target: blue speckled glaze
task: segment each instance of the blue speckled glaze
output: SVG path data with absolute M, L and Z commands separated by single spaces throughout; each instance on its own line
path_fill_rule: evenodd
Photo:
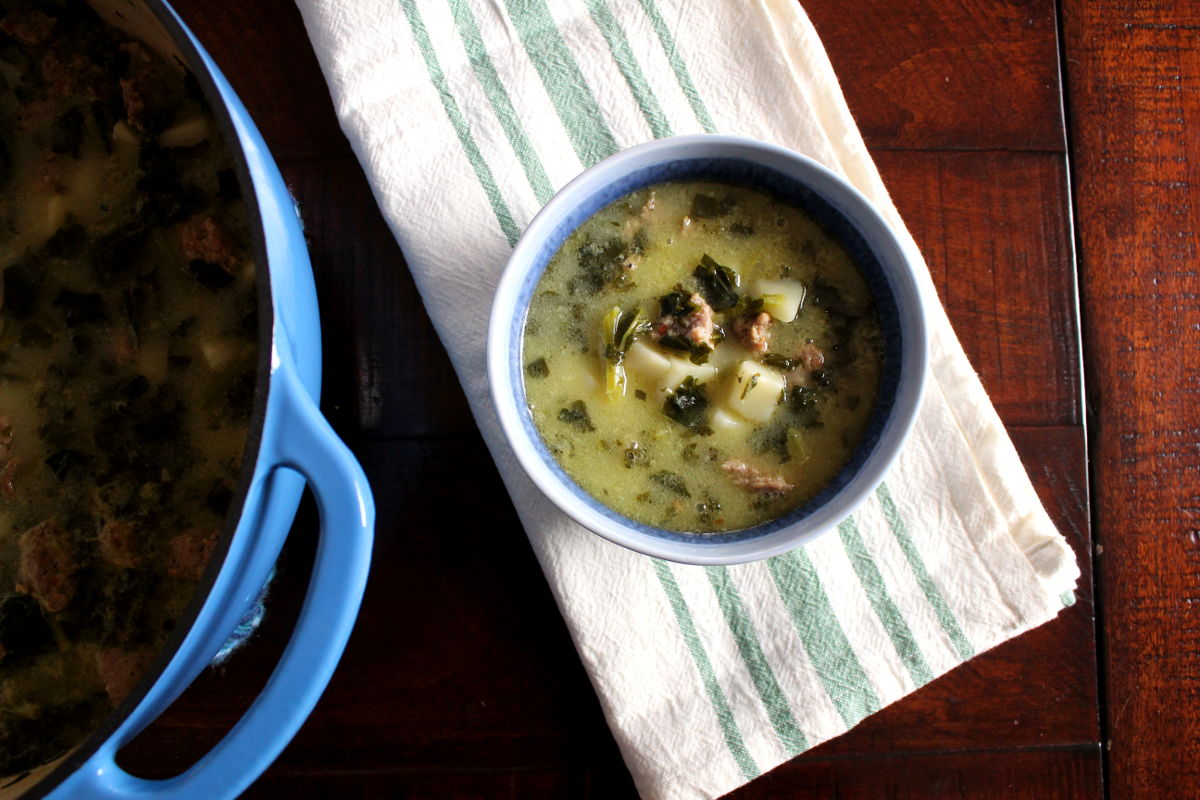
M 102 800 L 163 798 L 202 800 L 237 797 L 270 764 L 298 730 L 328 683 L 354 624 L 365 585 L 373 541 L 374 505 L 362 468 L 322 416 L 317 406 L 321 369 L 319 320 L 313 276 L 296 207 L 252 119 L 212 60 L 165 2 L 154 0 L 109 0 L 108 5 L 137 19 L 149 8 L 177 45 L 208 99 L 237 165 L 257 250 L 260 316 L 258 387 L 243 470 L 234 505 L 241 513 L 227 524 L 192 604 L 175 635 L 148 672 L 104 726 L 21 795 L 26 800 L 47 795 L 55 800 Z M 306 483 L 314 493 L 321 518 L 321 530 L 308 593 L 288 645 L 261 693 L 229 733 L 188 770 L 168 780 L 149 780 L 130 775 L 117 765 L 117 752 L 168 706 L 210 662 L 258 595 L 275 564 Z
M 816 496 L 784 516 L 753 527 L 733 531 L 701 534 L 672 531 L 650 526 L 617 513 L 580 487 L 562 468 L 544 444 L 529 411 L 522 374 L 523 356 L 519 350 L 511 362 L 513 400 L 521 410 L 520 422 L 551 470 L 576 497 L 610 520 L 656 538 L 678 542 L 719 544 L 758 538 L 786 528 L 802 520 L 843 489 L 877 445 L 895 400 L 903 342 L 903 333 L 892 286 L 875 253 L 858 228 L 816 192 L 786 175 L 757 163 L 734 158 L 696 158 L 669 161 L 640 169 L 599 188 L 560 220 L 534 254 L 531 267 L 521 282 L 516 304 L 523 312 L 512 317 L 512 341 L 522 342 L 528 307 L 542 273 L 569 235 L 600 209 L 632 192 L 651 186 L 673 181 L 704 180 L 736 184 L 768 192 L 785 202 L 802 208 L 831 235 L 841 243 L 864 276 L 875 302 L 885 347 L 884 362 L 874 411 L 859 443 L 841 471 Z

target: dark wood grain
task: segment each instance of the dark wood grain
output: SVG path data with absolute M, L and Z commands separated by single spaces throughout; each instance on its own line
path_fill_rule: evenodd
M 726 796 L 731 800 L 764 800 L 785 797 L 789 800 L 878 800 L 1049 800 L 1094 800 L 1102 795 L 1099 745 L 1095 744 L 1079 747 L 964 753 L 896 754 L 865 758 L 827 759 L 816 756 L 793 760 L 735 793 Z
M 1194 200 L 1200 69 L 1200 7 L 1185 2 L 1068 2 L 1064 8 L 1079 237 L 1097 536 L 1103 552 L 1097 558 L 1102 618 L 1104 622 L 1110 793 L 1112 797 L 1200 797 L 1200 659 L 1200 605 L 1196 601 L 1200 575 L 1197 476 L 1200 454 L 1197 406 L 1200 312 L 1196 243 L 1200 210 Z
M 351 153 L 333 112 L 327 87 L 295 4 L 289 0 L 254 0 L 250 2 L 212 2 L 208 0 L 179 0 L 171 3 L 222 70 L 251 113 L 276 159 L 325 156 Z
M 291 0 L 266 0 L 237 6 L 181 0 L 177 5 L 222 66 L 259 123 L 303 211 L 320 294 L 325 354 L 324 409 L 365 465 L 379 510 L 373 571 L 358 625 L 335 678 L 303 730 L 246 796 L 258 798 L 630 798 L 637 795 L 544 579 L 486 451 L 402 258 L 339 131 L 318 66 Z M 1089 564 L 1090 533 L 1072 251 L 1054 5 L 1049 1 L 807 0 L 805 7 L 816 24 L 898 207 L 924 250 L 954 325 L 1012 433 L 1038 491 L 1085 566 Z M 1091 583 L 1085 574 L 1077 604 L 1047 625 L 996 648 L 737 792 L 735 798 L 1099 798 L 1102 760 Z M 174 775 L 206 751 L 250 704 L 282 650 L 303 594 L 315 536 L 313 509 L 306 503 L 280 565 L 263 630 L 228 665 L 208 672 L 122 754 L 122 764 L 146 776 Z M 463 481 L 472 486 L 472 502 L 447 520 L 446 507 Z
M 457 380 L 418 295 L 399 248 L 374 201 L 366 179 L 352 155 L 329 158 L 282 161 L 281 170 L 298 203 L 305 223 L 321 305 L 323 342 L 325 355 L 324 408 L 338 430 L 384 439 L 474 434 L 476 429 Z
M 868 146 L 875 150 L 893 148 L 939 150 L 967 149 L 1064 151 L 1054 0 L 978 0 L 891 2 L 872 0 L 806 0 L 802 4 L 820 34 Z
M 882 177 L 929 265 L 942 300 L 966 352 L 980 376 L 1004 422 L 1009 425 L 1068 425 L 1081 423 L 1079 346 L 1065 158 L 1061 155 L 1037 153 L 884 151 L 875 154 Z

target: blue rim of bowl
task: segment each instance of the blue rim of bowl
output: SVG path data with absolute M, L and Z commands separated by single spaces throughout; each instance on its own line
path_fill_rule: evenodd
M 907 261 L 890 228 L 865 198 L 829 169 L 793 151 L 753 140 L 721 136 L 691 136 L 649 143 L 617 155 L 615 159 L 641 150 L 646 157 L 608 180 L 596 175 L 609 161 L 601 162 L 564 188 L 538 216 L 548 215 L 553 228 L 540 227 L 537 249 L 512 265 L 520 269 L 511 313 L 503 323 L 508 344 L 501 369 L 507 371 L 508 391 L 522 435 L 558 488 L 611 525 L 633 534 L 617 538 L 564 507 L 581 524 L 629 548 L 672 559 L 709 563 L 724 546 L 743 545 L 732 558 L 737 562 L 762 557 L 804 542 L 841 520 L 825 520 L 822 527 L 785 544 L 776 541 L 784 532 L 817 515 L 853 484 L 885 438 L 893 439 L 898 449 L 914 418 L 925 366 L 924 321 L 905 322 L 895 296 L 920 297 L 910 274 L 891 274 L 885 267 L 877 251 L 890 251 L 893 259 Z M 778 518 L 748 528 L 719 532 L 680 532 L 644 524 L 615 511 L 578 485 L 551 455 L 533 421 L 525 397 L 523 367 L 525 361 L 523 334 L 529 303 L 546 266 L 570 234 L 601 208 L 631 192 L 666 182 L 698 179 L 759 189 L 804 209 L 847 250 L 866 279 L 880 320 L 885 362 L 872 416 L 855 450 L 835 478 L 813 497 Z M 897 409 L 904 374 L 901 366 L 918 370 L 916 391 Z M 893 451 L 876 470 L 878 477 L 845 507 L 844 517 L 879 481 L 895 455 Z M 788 169 L 803 173 L 803 177 L 768 166 L 759 159 L 785 158 Z M 853 216 L 865 217 L 876 236 L 875 247 Z M 706 155 L 705 151 L 718 150 L 732 144 L 731 155 Z M 806 179 L 832 190 L 833 198 L 805 183 Z M 913 344 L 921 348 L 918 356 L 904 363 Z M 762 540 L 764 552 L 745 549 Z M 670 150 L 671 141 L 686 145 L 677 152 Z M 572 202 L 571 208 L 560 213 L 561 202 Z M 689 154 L 687 145 L 697 145 L 699 154 Z M 897 411 L 909 418 L 898 420 L 892 413 Z M 648 151 L 661 150 L 656 160 Z M 525 243 L 519 241 L 515 256 Z M 526 230 L 535 229 L 538 218 Z

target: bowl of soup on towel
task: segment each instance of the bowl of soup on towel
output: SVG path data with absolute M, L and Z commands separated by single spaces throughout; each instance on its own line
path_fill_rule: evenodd
M 527 474 L 559 508 L 592 531 L 635 551 L 686 563 L 737 563 L 763 558 L 802 544 L 839 523 L 878 485 L 900 449 L 917 412 L 926 366 L 926 335 L 919 290 L 906 252 L 882 216 L 846 181 L 811 159 L 774 145 L 732 136 L 682 136 L 631 148 L 594 166 L 561 190 L 531 223 L 518 243 L 497 290 L 489 335 L 489 374 L 501 426 Z

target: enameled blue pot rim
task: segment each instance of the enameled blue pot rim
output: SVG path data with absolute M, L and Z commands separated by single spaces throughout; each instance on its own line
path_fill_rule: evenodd
M 920 290 L 907 252 L 881 215 L 854 187 L 818 162 L 779 146 L 740 137 L 701 135 L 659 140 L 625 150 L 587 170 L 560 190 L 533 220 L 517 244 L 498 286 L 489 331 L 488 361 L 493 398 L 502 427 L 521 464 L 540 489 L 566 513 L 594 532 L 641 553 L 689 563 L 735 563 L 760 559 L 799 545 L 831 528 L 851 513 L 878 485 L 900 449 L 915 418 L 926 372 L 927 344 Z M 762 188 L 806 209 L 849 250 L 867 277 L 885 333 L 885 371 L 876 408 L 863 439 L 847 466 L 819 494 L 779 519 L 738 531 L 713 534 L 680 533 L 638 523 L 608 508 L 569 478 L 546 448 L 533 423 L 524 399 L 522 333 L 529 299 L 545 265 L 567 236 L 594 212 L 631 191 L 667 181 L 695 178 Z

